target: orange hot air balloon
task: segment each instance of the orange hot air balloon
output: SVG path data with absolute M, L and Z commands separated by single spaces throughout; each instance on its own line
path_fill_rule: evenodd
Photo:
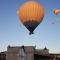
M 59 11 L 58 9 L 54 9 L 53 12 L 55 15 L 58 15 Z
M 19 17 L 19 19 L 30 32 L 30 34 L 33 34 L 33 32 L 38 25 L 42 22 L 44 15 L 44 9 L 42 5 L 37 2 L 33 1 L 29 1 L 27 2 L 26 2 L 20 6 L 20 8 L 17 12 L 17 13 Z

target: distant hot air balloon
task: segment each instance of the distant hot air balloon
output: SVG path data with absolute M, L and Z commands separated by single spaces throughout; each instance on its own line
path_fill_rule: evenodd
M 55 16 L 54 18 L 54 22 L 52 24 L 58 23 L 58 16 L 57 16 L 59 13 L 59 9 L 54 9 L 53 12 Z
M 59 11 L 59 9 L 54 9 L 53 12 L 55 15 L 58 15 Z
M 38 25 L 42 22 L 44 15 L 44 9 L 42 5 L 37 2 L 33 1 L 29 1 L 27 2 L 26 2 L 20 6 L 20 8 L 17 12 L 17 13 L 19 17 L 19 19 L 30 32 L 30 34 L 33 34 L 33 32 Z

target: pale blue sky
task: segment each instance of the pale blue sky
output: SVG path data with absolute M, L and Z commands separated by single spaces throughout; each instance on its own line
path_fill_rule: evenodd
M 25 28 L 21 22 L 20 23 L 17 15 L 16 12 L 21 4 L 26 1 L 29 1 L 27 0 L 0 0 L 0 51 L 4 51 L 7 50 L 7 46 L 9 45 L 14 46 L 29 45 L 31 45 L 35 46 L 35 44 L 37 48 L 44 48 L 46 46 L 49 50 L 50 48 L 50 52 L 55 51 L 53 52 L 60 52 L 60 12 L 56 17 L 53 13 L 53 9 L 58 8 L 60 11 L 60 0 L 38 0 L 38 2 L 40 2 L 44 7 L 45 11 L 45 15 L 43 20 L 41 24 L 36 28 L 34 32 L 36 34 L 30 35 L 29 36 L 29 31 Z M 54 22 L 56 24 L 51 24 Z M 57 19 L 58 22 L 56 22 Z M 56 51 L 55 50 L 56 48 Z

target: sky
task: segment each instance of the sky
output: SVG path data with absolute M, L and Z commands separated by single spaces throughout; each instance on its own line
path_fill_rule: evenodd
M 21 22 L 19 22 L 19 19 L 17 14 L 16 13 L 19 8 L 21 5 L 22 4 L 27 1 L 30 1 L 28 0 L 0 0 L 0 53 L 2 51 L 6 51 L 7 49 L 7 47 L 8 45 L 13 46 L 23 46 L 21 45 L 30 46 L 35 46 L 36 44 L 36 48 L 41 49 L 42 49 L 46 46 L 49 50 L 51 53 L 60 53 L 60 13 L 56 16 L 55 14 L 54 16 L 53 10 L 57 8 L 58 9 L 60 10 L 60 0 L 35 0 L 38 2 L 43 5 L 45 13 L 45 15 L 42 22 L 41 21 L 41 25 L 40 23 L 39 25 L 35 30 L 33 35 L 29 35 L 29 32 Z M 56 22 L 57 19 L 58 22 Z

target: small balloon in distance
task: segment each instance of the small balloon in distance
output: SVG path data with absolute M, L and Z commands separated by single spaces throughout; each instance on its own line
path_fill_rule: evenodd
M 59 11 L 59 9 L 54 9 L 53 12 L 55 15 L 58 15 Z

